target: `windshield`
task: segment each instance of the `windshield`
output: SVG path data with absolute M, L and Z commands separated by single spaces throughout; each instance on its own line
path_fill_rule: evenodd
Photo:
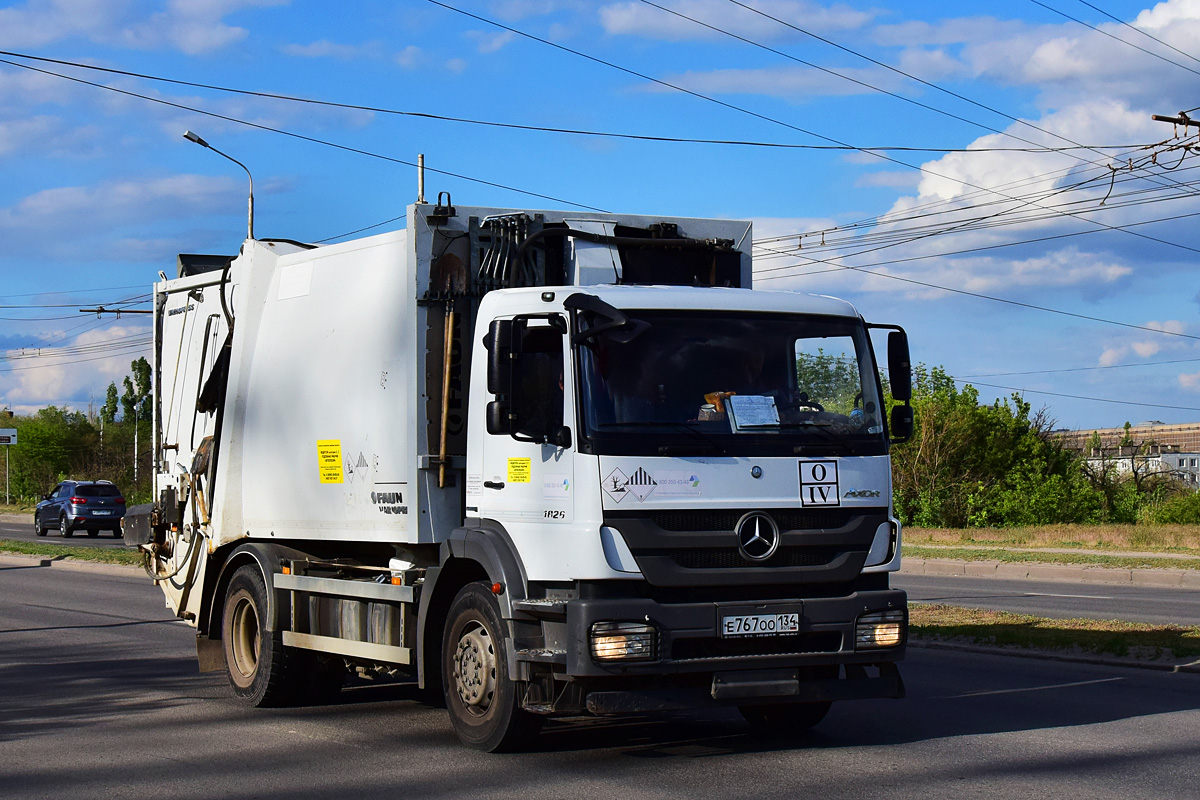
M 583 429 L 594 453 L 633 455 L 687 453 L 727 455 L 789 454 L 807 452 L 870 454 L 886 452 L 878 380 L 864 327 L 859 320 L 833 317 L 735 312 L 640 311 L 627 313 L 648 325 L 629 342 L 615 341 L 622 336 L 602 334 L 582 340 L 579 350 Z

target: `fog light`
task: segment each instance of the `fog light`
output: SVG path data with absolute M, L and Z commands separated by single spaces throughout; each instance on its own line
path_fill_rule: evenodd
M 653 625 L 634 622 L 596 622 L 591 626 L 590 635 L 592 656 L 598 661 L 641 661 L 658 659 L 658 631 Z
M 899 646 L 903 642 L 905 630 L 905 612 L 901 610 L 874 612 L 862 615 L 856 623 L 856 650 Z

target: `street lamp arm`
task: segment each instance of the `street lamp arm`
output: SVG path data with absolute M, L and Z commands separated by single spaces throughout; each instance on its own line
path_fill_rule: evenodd
M 248 238 L 254 240 L 254 210 L 253 187 L 253 177 L 246 165 L 229 155 L 214 147 L 194 132 L 188 130 L 182 135 L 188 140 L 212 151 L 241 167 L 247 174 L 249 182 L 248 217 Z

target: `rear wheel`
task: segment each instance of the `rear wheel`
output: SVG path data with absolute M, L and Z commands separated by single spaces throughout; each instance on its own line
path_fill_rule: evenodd
M 461 741 L 468 746 L 487 752 L 515 750 L 536 735 L 543 722 L 542 718 L 524 711 L 520 706 L 519 686 L 509 678 L 504 636 L 505 628 L 497 601 L 491 591 L 481 583 L 472 583 L 463 588 L 452 603 L 443 641 L 443 688 L 452 724 Z
M 99 533 L 100 533 L 99 529 L 87 529 L 87 535 L 93 538 L 98 537 Z
M 123 534 L 121 528 L 114 528 L 112 531 L 113 538 L 121 538 Z
M 764 733 L 775 736 L 797 735 L 813 727 L 823 720 L 830 709 L 831 701 L 811 703 L 798 703 L 775 705 L 756 705 L 740 706 L 739 710 L 743 717 L 754 727 Z
M 47 533 L 38 515 L 35 512 L 34 523 L 35 534 L 40 537 L 44 537 Z
M 222 621 L 222 637 L 228 676 L 235 694 L 255 706 L 277 706 L 289 704 L 295 699 L 298 687 L 297 660 L 282 644 L 282 635 L 270 619 L 268 593 L 263 575 L 255 565 L 245 565 L 235 572 L 228 586 Z
M 73 532 L 70 527 L 67 519 L 65 515 L 60 518 L 59 525 L 60 534 L 65 538 L 72 538 Z

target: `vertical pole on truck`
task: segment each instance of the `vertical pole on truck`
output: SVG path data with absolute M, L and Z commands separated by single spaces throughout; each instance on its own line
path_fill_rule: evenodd
M 418 154 L 418 194 L 416 202 L 419 204 L 425 204 L 425 179 L 424 154 Z
M 438 488 L 445 488 L 445 482 L 448 432 L 448 417 L 454 322 L 455 313 L 453 309 L 452 301 L 448 301 L 446 309 L 444 341 L 444 350 L 441 409 L 439 457 Z

